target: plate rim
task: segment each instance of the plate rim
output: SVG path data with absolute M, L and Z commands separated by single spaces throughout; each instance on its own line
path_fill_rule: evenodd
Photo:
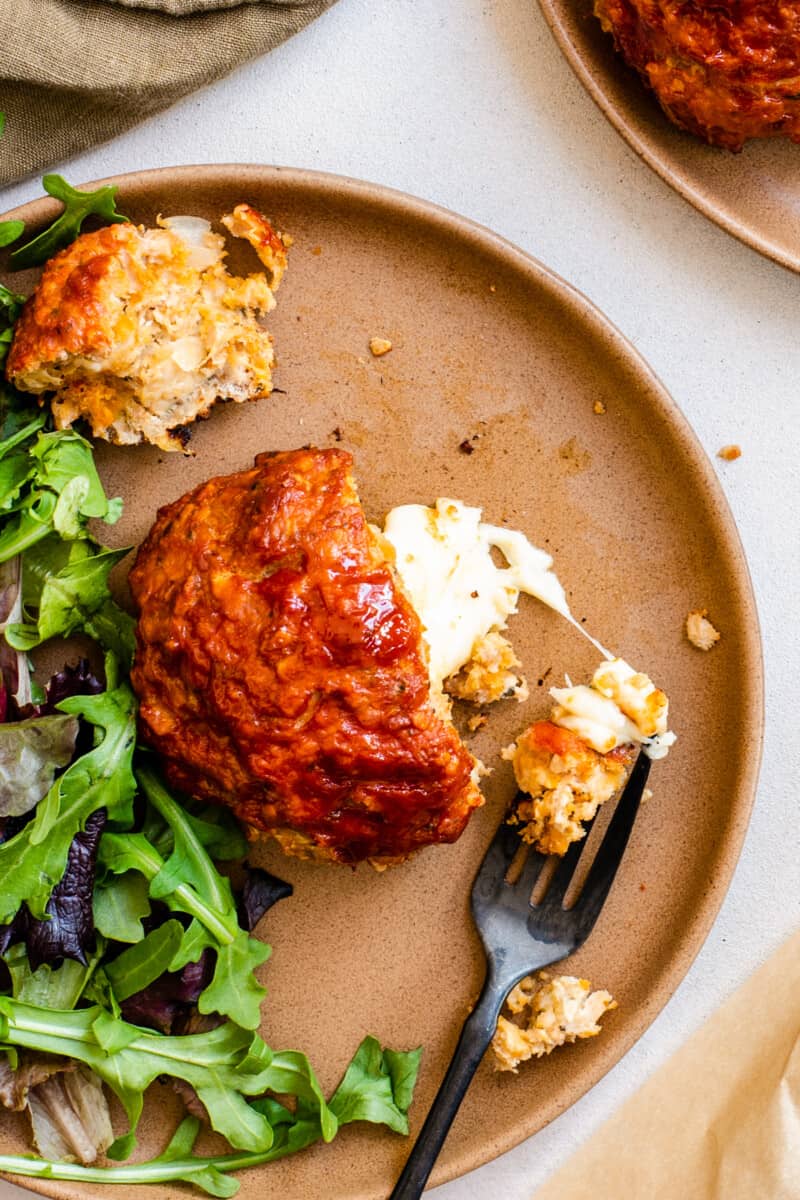
M 763 644 L 753 583 L 739 532 L 726 496 L 711 461 L 684 412 L 636 347 L 589 297 L 527 251 L 482 224 L 428 200 L 388 186 L 330 172 L 255 163 L 221 163 L 159 167 L 128 172 L 81 184 L 84 189 L 110 184 L 121 188 L 153 182 L 176 187 L 189 179 L 195 184 L 229 183 L 243 191 L 251 180 L 265 186 L 278 179 L 294 188 L 309 188 L 340 197 L 343 190 L 356 199 L 386 208 L 390 213 L 412 215 L 455 236 L 472 240 L 555 293 L 569 306 L 580 310 L 585 322 L 608 340 L 610 348 L 638 378 L 661 414 L 678 431 L 685 452 L 716 510 L 739 587 L 743 616 L 741 628 L 750 680 L 748 699 L 741 711 L 751 742 L 751 752 L 736 788 L 740 801 L 728 826 L 721 863 L 706 891 L 700 896 L 666 963 L 654 975 L 654 984 L 624 1033 L 618 1033 L 613 1061 L 598 1063 L 585 1089 L 574 1096 L 565 1107 L 571 1107 L 623 1059 L 676 992 L 703 945 L 724 901 L 741 855 L 757 791 L 764 742 L 765 710 Z M 491 1144 L 436 1170 L 435 1185 L 459 1178 L 497 1158 L 539 1131 L 546 1124 L 535 1117 L 493 1137 Z M 0 218 L 40 221 L 60 210 L 57 202 L 46 196 L 17 206 Z M 69 1196 L 83 1193 L 39 1190 L 36 1179 L 2 1175 L 11 1183 L 39 1194 Z
M 683 172 L 677 172 L 668 165 L 660 154 L 650 146 L 648 139 L 629 124 L 591 71 L 567 30 L 563 17 L 564 6 L 571 0 L 538 0 L 540 9 L 550 30 L 564 57 L 578 80 L 612 126 L 639 158 L 649 166 L 660 178 L 704 216 L 743 244 L 789 271 L 800 273 L 800 250 L 793 254 L 774 244 L 768 237 L 761 235 L 724 208 L 717 207 Z M 653 105 L 661 113 L 654 98 Z M 625 65 L 620 57 L 620 65 Z

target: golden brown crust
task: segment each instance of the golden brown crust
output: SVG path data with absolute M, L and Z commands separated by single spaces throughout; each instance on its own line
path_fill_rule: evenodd
M 274 305 L 273 293 L 263 273 L 241 278 L 230 275 L 224 265 L 224 239 L 196 218 L 171 218 L 152 229 L 121 223 L 82 235 L 47 262 L 38 285 L 17 322 L 6 368 L 9 380 L 21 390 L 38 394 L 50 393 L 56 428 L 64 428 L 80 417 L 88 421 L 95 436 L 119 443 L 151 442 L 167 450 L 184 448 L 186 426 L 208 414 L 218 397 L 238 401 L 262 398 L 271 391 L 272 340 L 259 321 Z M 278 279 L 285 268 L 285 249 L 265 218 L 248 209 L 263 244 L 269 243 L 269 261 Z
M 170 782 L 189 794 L 230 805 L 248 826 L 268 832 L 274 830 L 292 852 L 327 854 L 341 862 L 400 857 L 425 844 L 456 840 L 481 796 L 471 779 L 474 763 L 452 727 L 432 707 L 419 620 L 372 541 L 351 476 L 352 457 L 344 451 L 306 449 L 257 457 L 254 469 L 211 480 L 160 512 L 129 577 L 140 613 L 133 680 L 145 739 L 161 752 Z
M 286 244 L 281 234 L 277 233 L 265 216 L 248 204 L 239 204 L 232 211 L 221 218 L 222 223 L 234 237 L 243 238 L 249 242 L 270 275 L 269 282 L 273 291 L 277 289 L 287 268 Z
M 714 5 L 697 0 L 595 0 L 595 11 L 607 32 L 612 32 L 619 51 L 652 88 L 671 121 L 711 143 L 738 151 L 748 139 L 782 135 L 800 143 L 800 6 L 792 0 L 718 0 Z
M 112 337 L 128 338 L 134 333 L 132 320 L 121 312 L 111 322 L 105 297 L 107 290 L 121 296 L 142 283 L 137 253 L 138 233 L 134 226 L 123 224 L 114 224 L 78 238 L 67 248 L 50 259 L 33 294 L 27 302 L 14 330 L 14 336 L 7 358 L 7 375 L 12 382 L 44 363 L 62 361 L 67 355 L 92 357 L 110 352 Z

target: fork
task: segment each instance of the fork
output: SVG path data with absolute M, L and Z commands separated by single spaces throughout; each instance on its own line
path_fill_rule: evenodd
M 589 837 L 573 842 L 559 862 L 544 894 L 535 905 L 531 896 L 548 857 L 531 849 L 516 876 L 513 872 L 524 852 L 520 832 L 503 818 L 476 876 L 471 893 L 471 908 L 487 956 L 487 972 L 481 995 L 465 1023 L 451 1062 L 421 1131 L 389 1200 L 418 1200 L 469 1085 L 494 1034 L 502 1005 L 510 990 L 527 975 L 567 957 L 582 945 L 594 926 L 611 887 L 630 835 L 649 772 L 650 759 L 641 752 L 633 767 L 578 898 L 572 907 L 564 908 L 564 900 Z

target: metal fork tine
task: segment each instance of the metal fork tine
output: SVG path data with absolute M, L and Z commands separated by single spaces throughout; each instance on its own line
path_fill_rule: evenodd
M 587 937 L 599 915 L 614 879 L 629 838 L 647 780 L 651 763 L 645 753 L 640 753 L 586 879 L 580 896 L 572 911 L 579 917 L 581 942 Z
M 513 891 L 519 903 L 528 903 L 541 871 L 548 858 L 537 851 L 529 845 L 526 859 L 519 875 L 513 884 Z
M 639 754 L 577 903 L 567 911 L 561 903 L 588 837 L 574 844 L 558 867 L 542 905 L 530 905 L 531 892 L 547 858 L 531 848 L 519 874 L 512 872 L 508 883 L 505 877 L 522 842 L 517 828 L 503 820 L 478 871 L 472 891 L 472 911 L 487 954 L 487 975 L 481 995 L 468 1017 L 446 1076 L 390 1200 L 418 1200 L 463 1096 L 491 1040 L 504 998 L 519 980 L 568 956 L 582 944 L 594 925 L 613 880 L 629 836 L 649 771 L 649 759 Z
M 561 904 L 575 873 L 581 856 L 587 844 L 593 823 L 593 821 L 585 826 L 585 836 L 580 840 L 572 843 L 562 858 L 552 878 L 544 899 L 546 904 L 555 903 Z
M 511 826 L 503 819 L 494 836 L 473 884 L 473 896 L 486 901 L 501 888 L 510 865 L 520 844 L 519 832 Z

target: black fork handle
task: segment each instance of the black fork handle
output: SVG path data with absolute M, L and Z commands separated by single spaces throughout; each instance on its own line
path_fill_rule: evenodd
M 492 1039 L 503 1002 L 515 979 L 507 984 L 490 976 L 473 1011 L 466 1021 L 446 1074 L 414 1146 L 389 1200 L 419 1200 L 433 1167 L 471 1081 Z

